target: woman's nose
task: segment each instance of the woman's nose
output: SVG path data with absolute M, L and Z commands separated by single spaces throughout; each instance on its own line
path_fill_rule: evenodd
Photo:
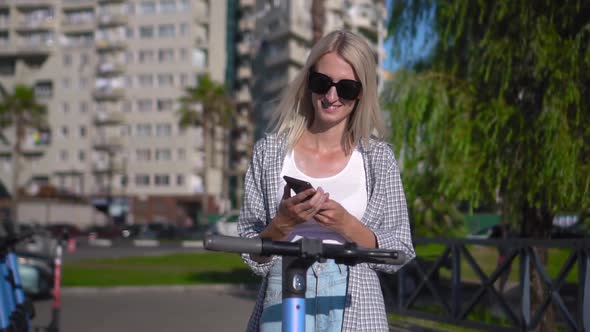
M 337 91 L 335 86 L 332 86 L 325 95 L 326 100 L 330 102 L 332 102 L 337 101 L 339 97 L 338 96 Z

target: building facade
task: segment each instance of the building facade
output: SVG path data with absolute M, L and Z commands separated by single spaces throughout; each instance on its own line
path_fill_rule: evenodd
M 47 105 L 49 112 L 49 132 L 28 131 L 24 156 L 19 163 L 20 174 L 19 187 L 32 196 L 44 186 L 50 185 L 69 193 L 86 197 L 99 209 L 106 211 L 116 222 L 139 223 L 162 221 L 180 223 L 196 221 L 203 210 L 214 212 L 224 208 L 222 160 L 227 153 L 225 147 L 205 149 L 202 128 L 181 128 L 178 123 L 177 102 L 186 87 L 194 85 L 198 76 L 207 72 L 215 81 L 224 82 L 226 77 L 227 17 L 227 2 L 202 0 L 0 0 L 0 86 L 8 93 L 17 82 L 34 86 L 38 100 Z M 10 143 L 0 144 L 0 180 L 10 189 L 13 166 Z
M 313 33 L 312 29 L 313 25 L 311 11 L 314 0 L 240 0 L 240 27 L 237 46 L 243 79 L 239 81 L 236 87 L 237 95 L 243 100 L 249 103 L 255 125 L 255 137 L 260 138 L 265 132 L 275 106 L 282 91 L 295 76 L 304 64 L 312 44 Z M 387 13 L 384 0 L 325 0 L 319 1 L 323 14 L 323 34 L 338 29 L 345 29 L 363 35 L 373 48 L 378 65 L 378 76 L 381 82 L 382 69 L 385 58 L 384 42 L 386 34 L 386 25 Z

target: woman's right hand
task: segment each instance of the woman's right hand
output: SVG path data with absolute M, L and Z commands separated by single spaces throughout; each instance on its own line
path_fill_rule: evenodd
M 277 214 L 272 223 L 279 231 L 282 239 L 287 237 L 295 226 L 308 220 L 314 217 L 321 207 L 323 203 L 329 200 L 329 193 L 325 192 L 320 186 L 317 190 L 313 189 L 308 189 L 293 196 L 291 196 L 291 189 L 288 184 L 285 186 L 283 196 L 279 206 Z

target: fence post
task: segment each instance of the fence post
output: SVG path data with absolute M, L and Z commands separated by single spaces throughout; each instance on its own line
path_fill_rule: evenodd
M 451 303 L 453 318 L 458 320 L 461 310 L 461 270 L 460 247 L 459 249 L 460 244 L 454 243 L 451 248 L 452 252 L 452 276 Z
M 579 321 L 579 326 L 582 331 L 590 331 L 590 315 L 588 315 L 590 308 L 590 257 L 585 246 L 579 250 L 578 256 L 579 260 L 578 273 L 578 289 Z
M 521 253 L 520 264 L 520 280 L 522 299 L 521 305 L 522 317 L 523 320 L 521 326 L 521 331 L 527 331 L 528 326 L 530 325 L 531 319 L 530 286 L 530 261 L 529 248 L 527 244 L 524 247 L 520 249 Z
M 404 306 L 405 289 L 405 281 L 404 272 L 405 268 L 403 266 L 401 269 L 397 271 L 397 276 L 398 280 L 397 285 L 398 290 L 397 295 L 397 309 L 398 311 L 402 311 L 404 310 Z

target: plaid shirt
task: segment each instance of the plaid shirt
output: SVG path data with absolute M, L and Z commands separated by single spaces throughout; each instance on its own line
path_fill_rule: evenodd
M 361 222 L 374 232 L 379 248 L 399 250 L 405 252 L 408 262 L 415 256 L 411 238 L 406 202 L 398 167 L 393 152 L 387 143 L 372 139 L 368 147 L 360 146 L 366 172 L 368 203 Z M 238 221 L 238 231 L 241 237 L 256 237 L 272 220 L 277 212 L 279 202 L 278 194 L 282 165 L 287 151 L 285 139 L 272 133 L 256 143 L 251 162 L 245 178 L 245 198 Z M 362 263 L 350 267 L 347 300 L 343 323 L 343 331 L 388 331 L 388 326 L 383 297 L 376 271 L 395 272 L 400 266 Z M 267 281 L 264 277 L 248 327 L 248 331 L 258 331 Z M 257 275 L 266 276 L 272 265 L 280 257 L 274 256 L 270 262 L 260 264 L 250 259 L 245 253 L 242 257 Z

